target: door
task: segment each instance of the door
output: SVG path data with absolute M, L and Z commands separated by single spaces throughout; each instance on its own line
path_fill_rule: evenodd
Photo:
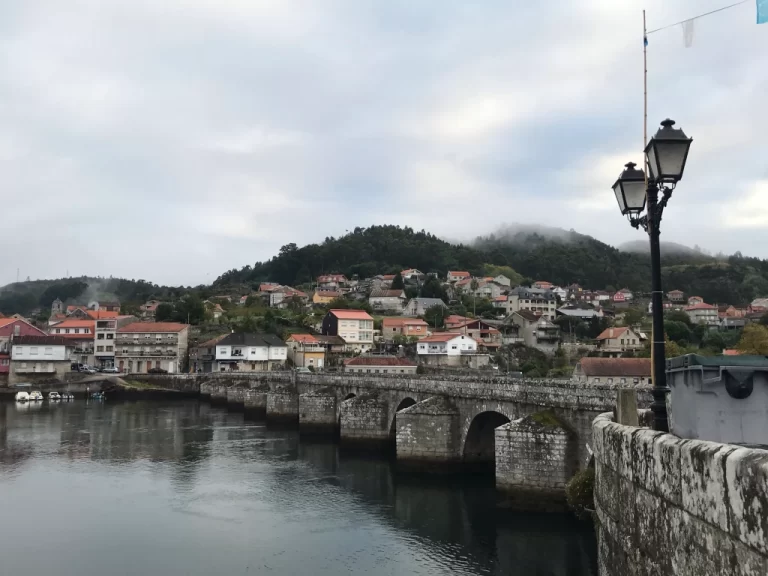
M 167 368 L 168 373 L 174 373 L 174 361 L 168 361 L 168 370 Z
M 155 368 L 160 369 L 161 365 L 160 367 L 161 362 L 160 360 L 156 360 L 155 364 Z
M 143 361 L 139 360 L 137 362 L 137 373 L 141 373 L 142 371 L 142 362 Z
M 119 362 L 119 368 L 120 372 L 123 372 L 124 366 L 124 362 L 125 361 L 121 360 Z

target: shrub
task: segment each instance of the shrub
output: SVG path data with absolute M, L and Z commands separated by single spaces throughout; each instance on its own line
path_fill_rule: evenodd
M 566 487 L 566 496 L 568 504 L 577 517 L 584 519 L 591 517 L 591 513 L 594 509 L 594 497 L 593 493 L 595 480 L 595 472 L 594 467 L 590 467 L 577 473 L 569 482 Z

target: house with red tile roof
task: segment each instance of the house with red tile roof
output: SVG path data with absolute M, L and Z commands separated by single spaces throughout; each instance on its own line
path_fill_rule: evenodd
M 644 344 L 644 340 L 643 335 L 629 327 L 613 327 L 605 329 L 597 338 L 597 350 L 610 354 L 620 354 L 632 350 L 638 350 L 642 348 Z
M 325 274 L 327 275 L 322 275 L 317 278 L 318 287 L 319 289 L 336 290 L 347 285 L 349 282 L 345 275 L 341 274 Z
M 467 335 L 477 342 L 480 347 L 496 351 L 502 345 L 502 336 L 500 331 L 495 327 L 480 319 L 472 319 L 461 324 L 452 326 L 451 332 Z
M 696 302 L 698 303 L 685 307 L 683 310 L 688 316 L 693 324 L 702 324 L 710 326 L 719 326 L 720 320 L 717 307 L 703 302 Z
M 293 363 L 294 367 L 302 367 L 318 369 L 323 369 L 326 365 L 326 347 L 315 335 L 304 333 L 299 334 L 292 334 L 285 340 L 288 351 L 288 357 Z
M 457 282 L 462 280 L 471 279 L 471 274 L 467 271 L 450 271 L 450 269 L 447 273 L 447 281 L 452 283 Z
M 425 321 L 418 318 L 391 317 L 382 319 L 382 337 L 387 342 L 392 342 L 396 336 L 414 337 L 418 339 L 422 339 L 428 335 L 429 326 Z
M 346 309 L 333 309 L 328 311 L 322 322 L 322 335 L 341 337 L 352 350 L 365 352 L 373 348 L 373 318 L 366 312 L 362 310 Z
M 147 372 L 151 369 L 160 369 L 170 373 L 177 373 L 183 371 L 188 349 L 188 343 L 189 325 L 175 322 L 136 322 L 117 329 L 115 361 L 121 371 L 140 373 Z
M 6 318 L 4 317 L 0 319 L 0 378 L 9 373 L 11 358 L 11 343 L 14 338 L 25 336 L 44 336 L 47 334 L 25 320 L 14 318 Z
M 350 358 L 344 362 L 344 372 L 380 374 L 416 374 L 418 365 L 411 360 L 403 357 L 387 356 L 358 356 L 360 357 Z
M 617 384 L 644 384 L 651 381 L 651 360 L 647 358 L 614 358 L 584 357 L 579 362 L 574 370 L 572 379 L 577 382 Z
M 459 356 L 463 353 L 476 353 L 478 348 L 477 342 L 469 336 L 460 333 L 450 332 L 435 333 L 420 340 L 417 345 L 417 353 L 421 356 L 433 355 L 452 356 Z

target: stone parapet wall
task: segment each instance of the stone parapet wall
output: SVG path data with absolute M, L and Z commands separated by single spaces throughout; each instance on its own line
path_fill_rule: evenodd
M 593 439 L 596 471 L 595 502 L 598 524 L 600 576 L 623 576 L 627 574 L 654 574 L 660 576 L 740 576 L 768 574 L 768 451 L 695 440 L 688 440 L 648 429 L 622 426 L 613 422 L 610 414 L 603 414 L 593 422 Z
M 136 379 L 157 384 L 161 387 L 186 391 L 199 390 L 203 382 L 209 386 L 243 384 L 251 387 L 288 385 L 295 384 L 302 393 L 329 386 L 344 388 L 364 388 L 368 390 L 395 390 L 404 392 L 519 403 L 538 406 L 580 410 L 602 411 L 611 410 L 615 404 L 617 389 L 627 385 L 582 383 L 553 379 L 516 379 L 500 376 L 489 376 L 482 372 L 472 375 L 453 375 L 441 377 L 433 374 L 421 375 L 400 375 L 333 373 L 301 374 L 285 371 L 255 373 L 224 373 L 157 375 L 135 375 Z M 639 407 L 649 407 L 652 399 L 649 385 L 636 386 Z

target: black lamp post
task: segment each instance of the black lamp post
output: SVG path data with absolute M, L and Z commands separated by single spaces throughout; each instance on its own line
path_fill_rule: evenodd
M 667 119 L 661 123 L 661 127 L 645 148 L 649 171 L 646 187 L 644 171 L 636 168 L 634 163 L 628 163 L 613 188 L 622 214 L 627 216 L 631 225 L 636 228 L 642 227 L 649 234 L 652 279 L 653 361 L 653 402 L 651 407 L 654 414 L 654 430 L 669 432 L 666 397 L 670 389 L 666 386 L 663 314 L 660 257 L 660 225 L 662 214 L 677 183 L 682 177 L 692 139 L 685 136 L 682 130 L 674 128 L 674 121 Z M 647 214 L 641 215 L 647 202 Z

